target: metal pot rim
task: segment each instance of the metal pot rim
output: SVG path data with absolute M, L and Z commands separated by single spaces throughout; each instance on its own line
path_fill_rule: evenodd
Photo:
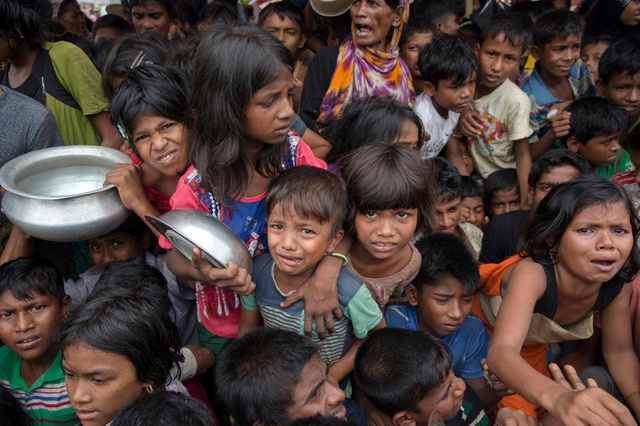
M 12 193 L 16 195 L 31 199 L 44 200 L 59 200 L 76 198 L 101 192 L 114 188 L 113 184 L 90 191 L 69 195 L 52 196 L 42 195 L 37 195 L 20 190 L 15 184 L 15 177 L 18 172 L 26 168 L 45 161 L 49 162 L 56 158 L 62 157 L 67 158 L 72 156 L 85 157 L 94 157 L 104 159 L 112 159 L 114 167 L 116 163 L 122 163 L 131 164 L 132 160 L 129 156 L 115 149 L 101 146 L 79 145 L 74 146 L 64 146 L 47 148 L 27 153 L 13 159 L 6 163 L 0 170 L 0 186 Z

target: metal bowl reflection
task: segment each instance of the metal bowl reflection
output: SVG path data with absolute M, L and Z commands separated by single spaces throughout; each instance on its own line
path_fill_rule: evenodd
M 118 163 L 131 163 L 131 159 L 125 154 L 114 149 L 97 146 L 66 146 L 43 149 L 25 154 L 10 161 L 0 169 L 0 184 L 6 191 L 2 199 L 2 206 L 8 219 L 22 230 L 33 236 L 44 240 L 62 242 L 81 241 L 106 234 L 121 224 L 131 213 L 121 202 L 117 189 L 112 185 L 102 187 L 106 174 Z

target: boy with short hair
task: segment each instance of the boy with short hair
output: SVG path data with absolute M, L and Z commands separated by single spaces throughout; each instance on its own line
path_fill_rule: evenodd
M 299 108 L 302 89 L 308 66 L 314 55 L 310 50 L 305 48 L 307 37 L 304 31 L 305 25 L 303 12 L 301 8 L 286 2 L 272 2 L 260 11 L 258 18 L 258 26 L 259 26 L 280 40 L 291 52 L 295 60 L 295 65 L 293 71 L 295 89 L 294 102 L 294 111 L 298 112 Z
M 304 302 L 299 302 L 287 308 L 280 307 L 286 297 L 299 289 L 314 272 L 316 267 L 326 254 L 331 256 L 344 235 L 343 224 L 347 209 L 347 194 L 344 182 L 336 175 L 328 171 L 313 167 L 296 167 L 274 178 L 269 184 L 265 204 L 269 253 L 255 259 L 252 276 L 257 288 L 254 294 L 243 296 L 239 330 L 239 336 L 259 326 L 262 318 L 266 327 L 282 328 L 302 333 L 304 322 Z M 352 333 L 356 339 L 363 339 L 370 330 L 385 326 L 381 311 L 365 285 L 346 268 L 342 268 L 338 281 L 338 298 L 344 319 L 335 319 L 335 331 L 320 343 L 320 356 L 330 367 L 330 375 L 340 382 L 353 369 L 353 359 L 359 342 L 351 342 Z M 336 256 L 346 259 L 343 255 L 336 253 Z M 314 340 L 319 340 L 314 330 Z
M 94 45 L 108 40 L 115 40 L 124 35 L 135 32 L 133 26 L 125 19 L 119 15 L 111 14 L 107 14 L 100 17 L 93 23 L 92 30 Z
M 503 169 L 490 174 L 484 182 L 483 187 L 485 206 L 490 218 L 513 211 L 522 210 L 521 201 L 521 196 L 519 189 L 518 177 L 515 169 Z
M 608 178 L 619 172 L 630 170 L 634 168 L 629 158 L 629 154 L 622 149 L 619 142 L 620 136 L 627 124 L 629 114 L 622 107 L 604 98 L 596 97 L 589 97 L 576 100 L 565 109 L 570 115 L 570 129 L 568 133 L 563 139 L 563 143 L 572 151 L 580 155 L 588 161 L 597 176 Z
M 479 277 L 477 261 L 469 250 L 460 239 L 448 234 L 436 233 L 425 238 L 418 244 L 422 255 L 422 262 L 418 275 L 405 290 L 408 303 L 397 303 L 389 305 L 385 311 L 385 317 L 388 326 L 422 331 L 445 341 L 449 346 L 453 355 L 453 370 L 455 375 L 464 379 L 476 392 L 482 401 L 486 411 L 491 412 L 501 398 L 488 387 L 482 371 L 481 360 L 487 356 L 490 340 L 486 328 L 480 319 L 470 314 L 474 295 L 477 291 Z
M 461 179 L 460 191 L 461 199 L 461 222 L 469 222 L 480 228 L 485 225 L 488 220 L 488 218 L 485 213 L 482 186 L 473 178 L 469 176 L 462 176 Z
M 218 389 L 223 389 L 225 402 L 234 420 L 239 426 L 274 425 L 285 425 L 294 420 L 319 415 L 334 416 L 344 420 L 346 413 L 344 392 L 338 387 L 337 383 L 327 372 L 327 367 L 320 357 L 317 343 L 295 332 L 274 328 L 261 327 L 233 340 L 219 359 L 216 366 L 216 384 Z
M 444 233 L 450 233 L 464 241 L 467 246 L 471 249 L 477 260 L 481 249 L 482 231 L 476 226 L 468 222 L 461 222 L 461 202 L 460 183 L 461 177 L 457 170 L 450 162 L 443 158 L 437 157 L 434 161 L 436 168 L 436 185 L 437 203 L 435 207 L 438 231 Z
M 60 366 L 61 355 L 57 341 L 60 325 L 68 316 L 70 309 L 70 297 L 65 295 L 62 275 L 56 267 L 46 261 L 32 257 L 23 257 L 0 266 L 0 338 L 5 345 L 0 348 L 0 382 L 19 402 L 35 425 L 77 425 L 79 421 L 69 399 L 62 370 Z
M 581 157 L 568 149 L 562 148 L 550 150 L 533 163 L 528 180 L 529 189 L 528 193 L 529 203 L 534 211 L 542 199 L 557 185 L 590 174 L 590 165 Z M 522 210 L 516 210 L 493 218 L 487 225 L 482 228 L 483 232 L 482 250 L 480 256 L 480 263 L 498 263 L 520 252 L 519 244 L 520 236 L 525 226 L 530 211 Z
M 440 0 L 436 1 L 426 0 L 415 3 L 411 10 L 412 16 L 421 16 L 426 18 L 436 29 L 441 34 L 446 34 L 454 36 L 458 35 L 458 30 L 465 14 L 465 5 L 463 1 L 459 0 Z
M 579 60 L 582 34 L 584 30 L 584 20 L 574 12 L 564 9 L 545 13 L 538 18 L 533 29 L 533 44 L 531 52 L 537 62 L 533 72 L 521 87 L 528 96 L 531 102 L 530 125 L 534 132 L 529 138 L 531 153 L 534 160 L 549 150 L 558 138 L 556 134 L 559 130 L 569 125 L 569 115 L 565 112 L 559 112 L 571 101 L 578 98 L 597 94 L 594 80 L 586 65 Z M 556 113 L 550 114 L 554 109 Z
M 437 31 L 434 25 L 426 17 L 411 17 L 403 29 L 403 33 L 399 43 L 399 52 L 400 56 L 406 63 L 411 73 L 414 90 L 418 91 L 422 90 L 423 84 L 422 77 L 418 63 L 419 54 L 426 45 L 431 43 L 436 35 Z
M 354 374 L 356 384 L 369 401 L 378 409 L 391 418 L 391 422 L 396 426 L 407 425 L 427 425 L 432 412 L 438 411 L 448 426 L 467 425 L 489 425 L 489 420 L 484 411 L 480 400 L 471 387 L 467 387 L 462 379 L 455 376 L 453 369 L 451 351 L 445 342 L 421 331 L 392 328 L 374 331 L 366 338 L 357 353 Z
M 517 171 L 520 193 L 526 193 L 528 188 L 527 179 L 532 162 L 528 139 L 532 132 L 528 122 L 532 104 L 526 94 L 508 78 L 519 69 L 520 60 L 528 49 L 532 39 L 531 21 L 527 16 L 513 13 L 505 13 L 494 16 L 482 32 L 476 48 L 479 63 L 476 90 L 470 110 L 463 113 L 460 119 L 460 130 L 468 139 L 476 170 L 484 178 L 498 170 L 514 167 Z
M 640 113 L 640 37 L 626 37 L 615 41 L 603 54 L 598 65 L 599 79 L 599 89 L 605 98 L 623 107 L 630 115 L 630 122 L 634 121 Z
M 587 65 L 597 85 L 599 82 L 599 77 L 598 68 L 601 57 L 611 44 L 611 36 L 605 34 L 597 36 L 584 37 L 581 50 L 581 60 Z
M 467 169 L 458 146 L 460 142 L 458 136 L 452 136 L 457 125 L 460 113 L 467 109 L 472 101 L 475 90 L 475 77 L 478 60 L 472 49 L 464 44 L 458 37 L 447 35 L 441 35 L 423 49 L 419 56 L 419 65 L 423 79 L 423 93 L 416 98 L 415 112 L 423 121 L 424 131 L 432 137 L 421 147 L 421 154 L 424 159 L 434 158 L 444 149 L 445 157 L 452 162 L 462 175 L 468 175 Z

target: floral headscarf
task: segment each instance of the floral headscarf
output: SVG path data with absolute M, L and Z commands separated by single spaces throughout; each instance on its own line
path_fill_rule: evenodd
M 336 67 L 329 87 L 322 101 L 318 123 L 325 126 L 337 119 L 344 105 L 354 99 L 376 96 L 381 97 L 391 97 L 404 104 L 413 105 L 415 94 L 413 90 L 411 74 L 406 64 L 399 57 L 399 50 L 398 46 L 402 30 L 408 19 L 409 13 L 409 0 L 401 0 L 401 4 L 404 8 L 400 25 L 395 28 L 387 52 L 378 51 L 368 47 L 359 47 L 353 40 L 354 24 L 352 24 L 352 34 L 341 45 Z

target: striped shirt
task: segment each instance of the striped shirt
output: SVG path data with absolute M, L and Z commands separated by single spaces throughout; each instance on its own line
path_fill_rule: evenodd
M 36 426 L 63 425 L 80 425 L 79 421 L 68 397 L 64 376 L 60 365 L 61 359 L 61 352 L 57 354 L 48 370 L 33 383 L 31 387 L 27 386 L 20 373 L 21 359 L 5 345 L 0 350 L 0 382 L 17 400 Z
M 350 348 L 352 334 L 361 339 L 382 320 L 382 313 L 365 285 L 350 272 L 343 267 L 338 278 L 338 294 L 339 304 L 344 315 L 342 320 L 334 319 L 335 331 L 327 335 L 326 340 L 320 342 L 313 323 L 313 339 L 319 343 L 321 357 L 328 365 L 332 365 L 342 357 Z M 253 311 L 260 310 L 265 326 L 293 331 L 300 334 L 304 334 L 304 301 L 299 301 L 284 310 L 280 305 L 289 294 L 284 294 L 279 288 L 273 276 L 273 271 L 275 264 L 271 255 L 266 254 L 255 259 L 252 276 L 256 286 L 255 294 L 242 297 L 243 308 Z

